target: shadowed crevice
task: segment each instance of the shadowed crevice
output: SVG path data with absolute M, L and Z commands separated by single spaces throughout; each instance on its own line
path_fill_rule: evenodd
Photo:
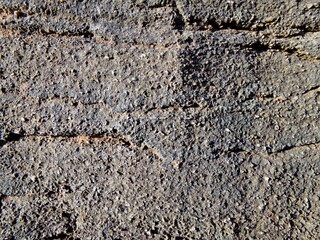
M 4 140 L 0 140 L 0 147 L 1 147 L 7 144 L 7 143 L 20 141 L 22 139 L 26 136 L 22 134 L 18 134 L 16 133 L 10 132 Z

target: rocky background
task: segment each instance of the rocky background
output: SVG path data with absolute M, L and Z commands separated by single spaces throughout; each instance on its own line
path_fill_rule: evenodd
M 206 0 L 59 0 L 0 0 L 0 235 L 0 239 L 73 239 L 290 239 L 320 239 L 320 2 L 316 0 L 263 0 L 259 1 L 233 0 L 210 1 Z

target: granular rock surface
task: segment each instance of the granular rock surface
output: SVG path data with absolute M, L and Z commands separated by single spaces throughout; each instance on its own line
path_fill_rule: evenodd
M 320 239 L 320 2 L 315 0 L 258 1 L 162 0 L 81 0 L 47 0 L 41 1 L 1 0 L 0 6 L 0 239 L 48 239 L 115 239 Z

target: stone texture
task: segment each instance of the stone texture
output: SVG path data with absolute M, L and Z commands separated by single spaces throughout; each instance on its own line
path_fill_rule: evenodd
M 320 235 L 320 154 L 320 110 L 320 66 L 319 3 L 315 1 L 190 1 L 171 0 L 137 1 L 17 1 L 0 1 L 0 206 L 1 212 L 0 229 L 1 239 L 318 239 Z

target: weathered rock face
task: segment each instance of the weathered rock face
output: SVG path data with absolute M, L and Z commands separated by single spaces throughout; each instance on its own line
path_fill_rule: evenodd
M 0 227 L 1 239 L 318 239 L 320 235 L 320 48 L 320 3 L 316 1 L 179 1 L 162 0 L 144 1 L 82 1 L 60 0 L 32 1 L 5 0 L 0 3 L 0 204 L 1 213 Z

